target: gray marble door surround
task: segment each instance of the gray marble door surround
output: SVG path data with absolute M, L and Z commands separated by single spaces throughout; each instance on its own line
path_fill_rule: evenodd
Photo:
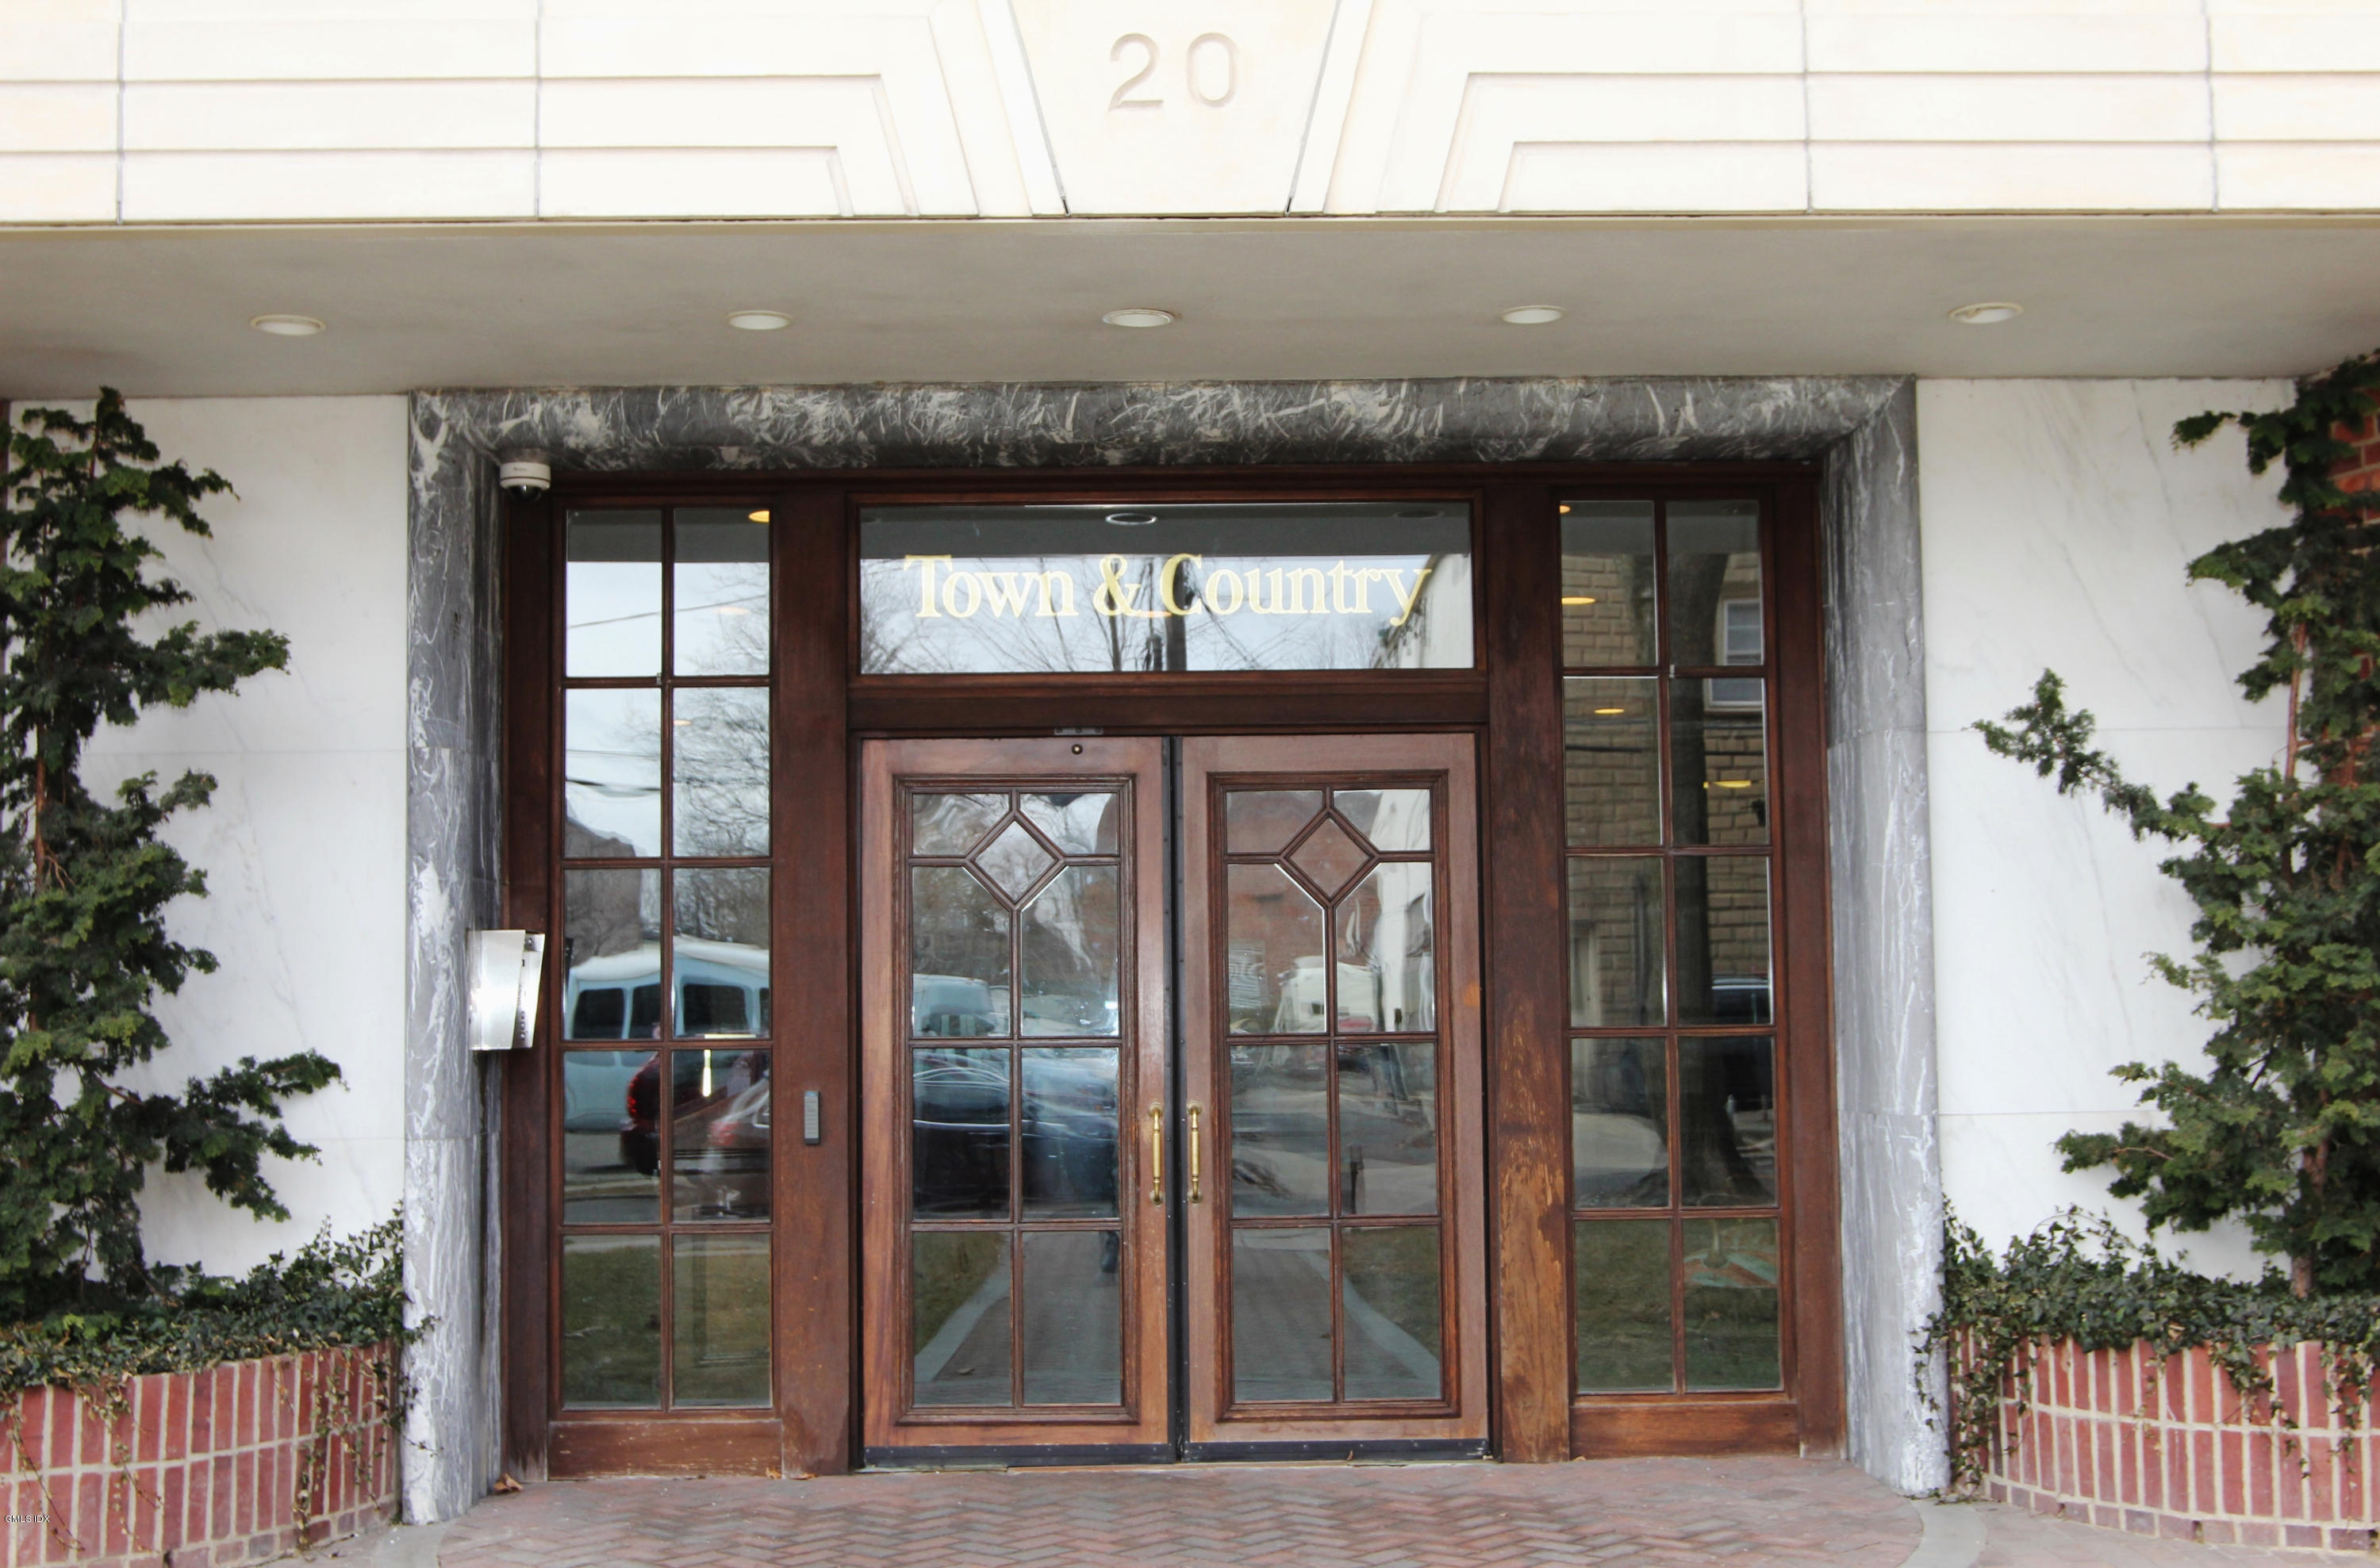
M 495 1478 L 498 1388 L 494 1078 L 467 1049 L 462 933 L 495 923 L 498 905 L 498 453 L 538 452 L 560 468 L 640 470 L 1420 462 L 1817 460 L 1824 464 L 1829 796 L 1842 1239 L 1851 1458 L 1900 1490 L 1923 1493 L 1945 1480 L 1944 1443 L 1930 1425 L 1913 1332 L 1938 1303 L 1941 1210 L 1936 1092 L 1913 381 L 1876 377 L 808 386 L 421 392 L 410 416 L 408 840 L 406 1254 L 411 1315 L 430 1327 L 410 1355 L 417 1387 L 404 1453 L 407 1516 L 430 1522 L 457 1515 Z

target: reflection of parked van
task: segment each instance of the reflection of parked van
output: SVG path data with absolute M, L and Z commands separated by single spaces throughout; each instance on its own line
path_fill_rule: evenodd
M 1005 992 L 996 997 L 991 988 L 980 980 L 959 976 L 920 973 L 913 975 L 912 1033 L 917 1038 L 973 1038 L 1008 1033 Z
M 682 1036 L 753 1036 L 769 1031 L 768 950 L 744 945 L 680 936 L 674 944 L 678 990 L 675 1032 Z M 572 966 L 565 978 L 565 1013 L 570 1040 L 652 1039 L 659 1037 L 661 988 L 658 944 L 647 943 L 628 951 L 590 959 Z
M 1326 1004 L 1322 959 L 1318 955 L 1296 958 L 1293 969 L 1283 977 L 1281 999 L 1272 1028 L 1275 1032 L 1321 1032 Z M 1338 965 L 1339 1028 L 1365 1031 L 1380 1030 L 1382 980 L 1379 971 L 1372 966 L 1341 961 Z
M 571 1132 L 616 1132 L 623 1127 L 628 1084 L 651 1058 L 650 1053 L 640 1050 L 572 1052 L 569 1071 L 565 1074 L 565 1129 Z

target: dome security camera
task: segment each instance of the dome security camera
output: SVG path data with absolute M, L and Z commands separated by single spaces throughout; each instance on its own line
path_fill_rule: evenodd
M 502 488 L 516 499 L 528 500 L 550 489 L 552 483 L 552 466 L 540 456 L 515 456 L 501 461 L 499 470 L 499 481 Z

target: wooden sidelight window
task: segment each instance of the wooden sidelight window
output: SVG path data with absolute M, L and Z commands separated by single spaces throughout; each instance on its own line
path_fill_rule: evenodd
M 715 507 L 572 510 L 563 523 L 556 901 L 550 928 L 562 933 L 553 1174 L 560 1226 L 555 1388 L 565 1413 L 770 1406 L 773 986 L 771 967 L 771 675 L 768 513 Z
M 1794 1386 L 1793 1193 L 1789 1149 L 1792 1107 L 1782 1064 L 1794 1043 L 1780 996 L 1780 827 L 1772 777 L 1777 690 L 1769 516 L 1761 498 L 1575 499 L 1560 506 L 1561 730 L 1572 1219 L 1573 1381 L 1580 1399 L 1604 1405 L 1730 1400 L 1782 1405 Z

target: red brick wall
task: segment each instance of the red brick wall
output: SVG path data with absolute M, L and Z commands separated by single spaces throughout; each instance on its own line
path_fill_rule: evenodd
M 2334 476 L 2342 488 L 2351 492 L 2380 491 L 2380 417 L 2367 416 L 2360 427 L 2338 426 L 2334 434 L 2357 447 L 2357 455 L 2342 463 L 2334 469 Z
M 358 1532 L 394 1514 L 396 1502 L 396 1436 L 387 1422 L 394 1348 L 316 1352 L 233 1364 L 197 1373 L 145 1376 L 128 1380 L 126 1409 L 108 1422 L 91 1402 L 69 1389 L 33 1389 L 0 1417 L 0 1478 L 9 1511 L 0 1539 L 0 1564 L 70 1563 L 98 1568 L 171 1562 L 173 1568 L 213 1568 L 261 1561 Z
M 2119 1352 L 2085 1352 L 2061 1343 L 2037 1348 L 2022 1407 L 2013 1376 L 2006 1385 L 1983 1490 L 1995 1501 L 2137 1533 L 2210 1542 L 2365 1550 L 2374 1545 L 2380 1472 L 2370 1420 L 2380 1408 L 2369 1388 L 2357 1424 L 2349 1428 L 2334 1411 L 2318 1346 L 2306 1345 L 2260 1358 L 2275 1379 L 2275 1398 L 2246 1403 L 2202 1349 L 2166 1357 L 2140 1345 Z M 2275 1420 L 2275 1404 L 2296 1429 Z

